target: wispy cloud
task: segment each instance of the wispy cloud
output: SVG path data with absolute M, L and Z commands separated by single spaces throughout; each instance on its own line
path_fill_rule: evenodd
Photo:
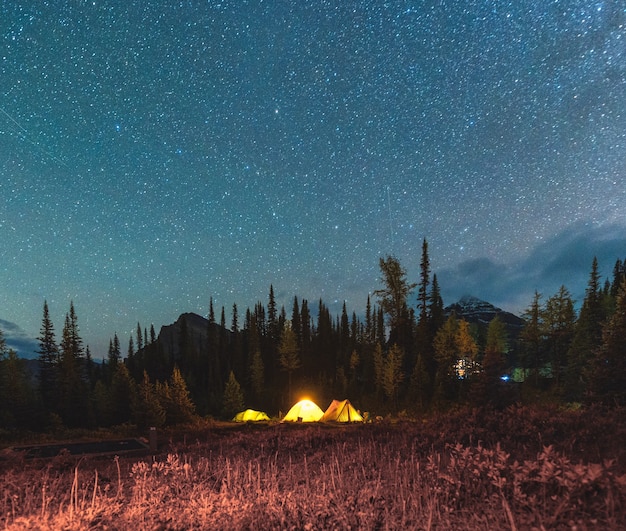
M 535 289 L 547 297 L 555 294 L 561 285 L 565 285 L 578 303 L 583 299 L 594 255 L 598 260 L 601 277 L 611 279 L 615 260 L 626 258 L 626 227 L 618 225 L 600 227 L 587 224 L 576 224 L 534 248 L 527 257 L 516 263 L 502 264 L 486 258 L 464 261 L 454 268 L 445 269 L 437 273 L 445 303 L 449 305 L 465 294 L 471 294 L 510 311 L 519 313 L 529 306 Z
M 37 357 L 38 341 L 35 339 L 28 336 L 25 331 L 21 329 L 18 325 L 12 322 L 0 319 L 0 328 L 3 332 L 7 347 L 16 351 L 19 356 L 23 358 L 29 358 L 33 359 Z

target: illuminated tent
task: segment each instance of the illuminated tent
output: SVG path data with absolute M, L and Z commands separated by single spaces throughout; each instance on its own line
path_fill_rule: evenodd
M 265 421 L 270 420 L 267 414 L 263 412 L 250 409 L 248 409 L 237 414 L 233 419 L 233 421 L 238 422 L 248 422 Z
M 342 401 L 337 400 L 333 400 L 321 419 L 321 421 L 340 422 L 363 422 L 363 418 L 347 399 Z
M 315 403 L 310 400 L 301 400 L 294 405 L 288 412 L 283 419 L 283 421 L 300 422 L 316 422 L 320 420 L 324 413 Z

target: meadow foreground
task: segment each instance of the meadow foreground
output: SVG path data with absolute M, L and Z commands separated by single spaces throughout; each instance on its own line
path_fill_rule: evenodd
M 191 428 L 162 437 L 158 454 L 139 457 L 75 457 L 63 454 L 51 460 L 24 460 L 5 451 L 0 482 L 0 526 L 6 529 L 79 529 L 560 529 L 626 529 L 626 461 L 622 443 L 626 430 L 622 412 L 562 412 L 514 407 L 502 412 L 465 411 L 417 422 L 341 425 L 264 423 Z

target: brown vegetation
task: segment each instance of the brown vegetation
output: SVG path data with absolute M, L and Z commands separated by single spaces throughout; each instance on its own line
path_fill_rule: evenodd
M 159 454 L 142 458 L 106 458 L 61 456 L 49 461 L 19 461 L 19 455 L 4 460 L 0 486 L 0 525 L 6 529 L 468 529 L 622 529 L 626 527 L 626 451 L 621 444 L 626 435 L 623 411 L 565 411 L 514 407 L 502 412 L 467 410 L 418 422 L 401 421 L 345 426 L 318 424 L 215 425 L 162 436 Z

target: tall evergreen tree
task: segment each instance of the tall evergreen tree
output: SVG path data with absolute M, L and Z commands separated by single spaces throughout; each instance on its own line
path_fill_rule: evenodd
M 497 315 L 489 324 L 487 332 L 487 338 L 481 371 L 471 379 L 470 398 L 472 404 L 478 406 L 488 406 L 500 408 L 507 405 L 504 394 L 502 377 L 504 373 L 505 357 L 508 347 L 506 328 Z
M 135 423 L 140 429 L 144 429 L 148 427 L 160 427 L 165 423 L 166 417 L 165 409 L 159 401 L 154 384 L 152 384 L 146 371 L 144 371 L 143 378 L 138 387 L 138 391 L 134 402 L 132 405 L 132 416 Z
M 244 396 L 239 383 L 232 370 L 230 372 L 224 388 L 222 414 L 223 418 L 230 419 L 245 408 L 244 401 Z
M 166 416 L 166 423 L 171 425 L 187 423 L 191 421 L 195 414 L 195 406 L 192 401 L 190 395 L 186 382 L 183 377 L 178 366 L 174 366 L 172 373 L 169 381 L 157 387 L 160 401 L 165 410 Z
M 557 294 L 547 299 L 543 315 L 543 319 L 548 351 L 548 359 L 550 363 L 555 383 L 557 387 L 561 384 L 561 375 L 565 368 L 567 360 L 567 355 L 574 332 L 576 320 L 576 316 L 574 308 L 574 303 L 569 292 L 565 286 L 561 286 Z
M 615 311 L 603 330 L 601 343 L 594 354 L 589 372 L 589 388 L 591 400 L 611 406 L 626 407 L 626 342 L 623 338 L 626 338 L 626 283 L 623 283 L 617 298 Z
M 125 423 L 130 422 L 132 417 L 132 405 L 136 399 L 137 392 L 135 383 L 130 374 L 125 364 L 119 363 L 115 368 L 112 379 L 111 387 L 109 396 L 111 405 L 110 410 L 112 414 L 111 422 L 115 425 L 119 425 Z
M 6 348 L 6 344 L 2 346 L 4 340 L 0 331 L 0 425 L 4 428 L 24 428 L 31 429 L 38 428 L 35 406 L 35 390 L 31 384 L 32 378 L 26 366 L 25 360 L 19 358 L 15 350 Z
M 394 409 L 397 409 L 398 403 L 398 397 L 400 388 L 405 376 L 402 370 L 404 353 L 398 345 L 394 344 L 390 348 L 383 360 L 382 377 L 382 386 L 386 397 L 392 402 Z
M 59 360 L 59 349 L 56 343 L 54 328 L 49 312 L 47 301 L 44 300 L 42 325 L 40 330 L 38 355 L 39 365 L 39 388 L 43 406 L 46 412 L 52 412 L 58 400 L 59 380 L 58 368 Z
M 265 381 L 263 360 L 259 349 L 253 350 L 253 352 L 250 364 L 249 371 L 250 386 L 253 398 L 257 400 L 261 398 Z
M 136 334 L 136 346 L 138 351 L 142 350 L 144 346 L 143 338 L 142 334 L 142 330 L 139 322 L 137 323 Z
M 382 276 L 381 281 L 384 287 L 374 292 L 379 300 L 380 306 L 388 317 L 390 332 L 390 342 L 394 342 L 400 336 L 402 336 L 403 328 L 409 316 L 407 301 L 416 284 L 410 283 L 406 280 L 406 272 L 396 257 L 388 256 L 385 258 L 380 258 L 379 263 Z M 402 347 L 406 346 L 404 341 L 399 345 Z M 406 339 L 404 336 L 400 339 Z
M 545 361 L 543 343 L 543 329 L 541 299 L 541 294 L 535 291 L 530 307 L 525 312 L 522 317 L 526 323 L 520 333 L 519 338 L 521 345 L 522 362 L 525 372 L 529 370 L 532 376 L 532 382 L 538 386 L 540 371 Z
M 579 401 L 583 399 L 585 390 L 588 386 L 590 365 L 595 352 L 602 340 L 602 326 L 606 317 L 604 311 L 600 287 L 600 276 L 598 270 L 598 260 L 594 257 L 585 295 L 575 328 L 573 339 L 567 354 L 566 393 L 566 399 L 573 401 Z
M 219 413 L 219 409 L 221 404 L 221 395 L 223 386 L 221 374 L 222 370 L 220 358 L 220 334 L 216 323 L 212 296 L 209 305 L 207 332 L 207 352 L 206 356 L 207 360 L 207 389 L 208 399 L 207 401 L 209 410 L 215 414 Z
M 436 388 L 435 393 L 437 399 L 440 403 L 456 399 L 458 395 L 458 390 L 457 363 L 459 358 L 457 348 L 457 344 L 458 320 L 453 312 L 436 334 L 433 344 L 437 363 L 437 368 L 435 384 Z
M 84 374 L 85 370 L 83 345 L 79 332 L 73 301 L 70 306 L 70 311 L 66 316 L 62 336 L 60 362 L 60 413 L 65 424 L 70 427 L 86 426 L 89 422 L 88 407 L 88 388 L 86 384 Z
M 446 318 L 445 317 L 444 306 L 437 277 L 437 274 L 433 275 L 431 290 L 429 298 L 429 311 L 430 325 L 430 337 L 433 338 L 437 331 L 443 324 Z
M 283 371 L 287 372 L 288 378 L 288 400 L 290 403 L 293 399 L 292 390 L 292 374 L 301 367 L 301 361 L 299 353 L 299 349 L 296 336 L 289 323 L 287 323 L 283 330 L 279 351 L 280 356 L 279 360 L 281 368 Z
M 426 324 L 428 317 L 428 302 L 429 297 L 428 296 L 429 292 L 428 287 L 430 283 L 430 261 L 428 253 L 428 244 L 426 239 L 424 237 L 422 245 L 422 254 L 420 264 L 420 279 L 418 291 L 418 324 Z

